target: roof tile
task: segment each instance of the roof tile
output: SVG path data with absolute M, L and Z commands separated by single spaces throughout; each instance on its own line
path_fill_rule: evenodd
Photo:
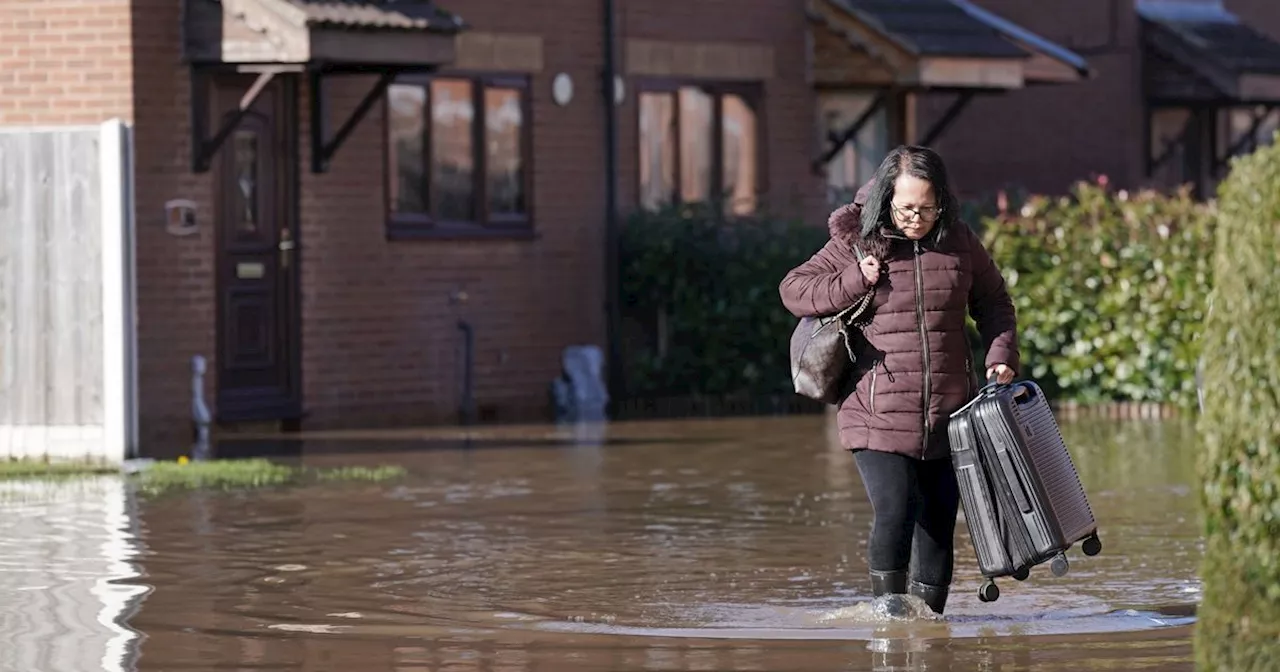
M 996 29 L 973 16 L 949 0 L 834 0 L 839 4 L 875 22 L 882 29 L 919 54 L 933 56 L 1002 57 L 1017 58 L 1028 56 L 1026 52 L 1002 36 Z
M 1242 23 L 1218 22 L 1167 21 L 1162 23 L 1182 38 L 1185 42 L 1208 58 L 1217 60 L 1238 73 L 1252 72 L 1257 73 L 1280 74 L 1280 43 L 1273 39 Z
M 461 20 L 453 14 L 439 7 L 429 0 L 287 0 L 290 4 L 303 10 L 306 14 L 308 23 L 312 25 L 342 28 L 372 28 L 406 30 L 456 32 L 462 25 Z

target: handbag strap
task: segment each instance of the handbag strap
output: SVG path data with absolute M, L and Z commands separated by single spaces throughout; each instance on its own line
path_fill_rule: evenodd
M 837 314 L 837 319 L 841 321 L 843 330 L 844 318 L 851 313 L 850 321 L 857 318 L 870 304 L 871 299 L 874 293 L 874 288 L 871 288 L 864 297 L 852 306 Z M 865 255 L 856 241 L 852 246 L 855 255 L 860 263 L 865 259 Z
M 855 242 L 852 246 L 853 250 L 858 261 L 860 263 L 865 259 L 865 255 L 861 249 L 861 247 Z

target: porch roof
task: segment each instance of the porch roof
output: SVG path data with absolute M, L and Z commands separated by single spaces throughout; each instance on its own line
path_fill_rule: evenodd
M 1280 42 L 1240 21 L 1237 16 L 1216 5 L 1188 6 L 1167 2 L 1142 2 L 1138 9 L 1143 25 L 1143 46 L 1149 97 L 1155 102 L 1214 102 L 1224 104 L 1280 102 Z
M 385 0 L 378 2 L 371 0 L 285 0 L 290 4 L 303 10 L 310 25 L 332 27 L 407 30 L 453 33 L 460 25 L 460 19 L 427 0 Z
M 812 0 L 809 14 L 814 35 L 816 82 L 840 86 L 891 86 L 902 87 L 1005 90 L 1024 87 L 1028 83 L 1071 82 L 1090 76 L 1088 65 L 1082 57 L 966 0 Z
M 453 62 L 455 55 L 454 37 L 466 26 L 460 18 L 436 5 L 432 0 L 184 0 L 184 53 L 188 63 L 199 64 L 410 66 L 429 67 Z
M 949 0 L 834 0 L 833 4 L 841 7 L 908 51 L 917 55 L 964 56 L 996 58 L 1024 58 L 1025 53 L 1001 37 L 997 31 L 973 17 Z

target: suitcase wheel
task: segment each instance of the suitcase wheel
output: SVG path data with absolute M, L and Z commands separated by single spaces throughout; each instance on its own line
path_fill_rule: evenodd
M 1050 566 L 1050 570 L 1055 577 L 1061 577 L 1067 574 L 1069 570 L 1069 563 L 1064 553 L 1060 553 L 1053 558 Z
M 1102 544 L 1096 532 L 1084 540 L 1081 547 L 1083 552 L 1086 556 L 1096 556 L 1102 551 Z
M 1013 578 L 1018 581 L 1024 581 L 1028 579 L 1030 574 L 1030 567 L 1021 567 L 1012 574 Z
M 1000 590 L 993 580 L 989 579 L 978 590 L 979 600 L 985 603 L 997 601 L 1000 595 Z

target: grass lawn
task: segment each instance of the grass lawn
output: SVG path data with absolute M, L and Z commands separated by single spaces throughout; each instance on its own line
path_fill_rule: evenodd
M 403 468 L 394 466 L 329 468 L 325 469 L 287 466 L 259 458 L 227 460 L 191 461 L 181 458 L 177 461 L 157 461 L 134 473 L 127 473 L 126 477 L 136 482 L 141 492 L 154 495 L 175 491 L 197 489 L 228 490 L 321 483 L 360 481 L 377 482 L 398 479 L 406 474 Z M 0 480 L 31 479 L 52 480 L 110 474 L 126 474 L 120 467 L 102 464 L 24 460 L 1 460 L 0 465 Z

